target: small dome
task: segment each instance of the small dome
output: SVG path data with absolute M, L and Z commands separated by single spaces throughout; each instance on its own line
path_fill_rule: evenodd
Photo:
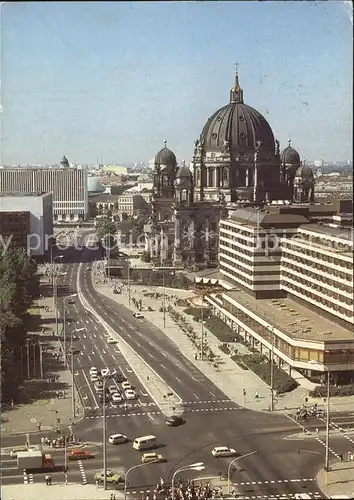
M 183 165 L 179 167 L 179 168 L 176 175 L 176 180 L 177 178 L 181 178 L 186 179 L 184 178 L 191 179 L 192 177 L 192 173 L 189 168 L 185 165 Z
M 60 167 L 63 168 L 68 168 L 70 167 L 67 157 L 64 155 L 60 163 Z
M 310 180 L 314 179 L 314 175 L 312 170 L 309 166 L 305 165 L 303 165 L 299 167 L 296 172 L 295 177 L 304 179 L 309 180 Z
M 171 167 L 175 167 L 177 164 L 176 156 L 175 155 L 171 150 L 166 147 L 166 142 L 165 140 L 165 145 L 156 155 L 154 161 L 155 164 L 168 166 Z
M 281 163 L 287 165 L 294 165 L 300 166 L 301 162 L 299 153 L 293 148 L 291 146 L 291 140 L 289 140 L 289 145 L 282 151 L 281 156 Z

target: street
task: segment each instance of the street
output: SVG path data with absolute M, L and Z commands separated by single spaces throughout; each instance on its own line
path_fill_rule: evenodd
M 211 480 L 227 489 L 226 475 L 231 458 L 214 458 L 210 453 L 215 446 L 225 446 L 236 449 L 238 458 L 255 451 L 254 455 L 240 459 L 232 470 L 230 478 L 236 493 L 242 498 L 266 498 L 276 496 L 288 498 L 299 492 L 308 492 L 313 499 L 322 497 L 315 483 L 315 475 L 324 458 L 324 420 L 315 419 L 306 423 L 307 432 L 319 431 L 310 437 L 303 435 L 303 422 L 296 422 L 291 415 L 251 411 L 238 405 L 225 396 L 200 370 L 190 363 L 164 333 L 147 320 L 134 318 L 131 311 L 95 291 L 89 259 L 94 253 L 84 249 L 86 263 L 80 262 L 82 256 L 76 251 L 75 262 L 61 264 L 63 273 L 58 284 L 68 294 L 80 293 L 97 315 L 86 311 L 78 297 L 72 305 L 66 301 L 67 337 L 67 354 L 70 346 L 70 335 L 74 332 L 73 344 L 78 351 L 73 357 L 75 386 L 84 406 L 85 418 L 75 425 L 75 433 L 85 445 L 84 449 L 94 453 L 95 458 L 68 463 L 67 479 L 71 483 L 85 484 L 92 483 L 94 474 L 103 468 L 103 429 L 102 406 L 89 375 L 90 368 L 120 370 L 136 391 L 137 399 L 114 404 L 108 400 L 106 406 L 106 436 L 118 433 L 127 435 L 129 442 L 118 445 L 107 444 L 107 466 L 124 477 L 129 468 L 141 462 L 141 453 L 132 448 L 132 442 L 136 437 L 150 434 L 156 436 L 158 444 L 157 452 L 162 454 L 168 461 L 140 467 L 129 475 L 128 493 L 132 495 L 153 490 L 161 477 L 169 483 L 176 468 L 203 461 L 206 469 L 201 473 L 182 473 L 181 477 L 192 477 L 205 482 Z M 150 395 L 157 393 L 152 378 L 144 375 L 143 368 L 130 366 L 122 353 L 121 337 L 154 371 L 166 384 L 165 401 L 161 404 Z M 16 461 L 9 456 L 9 447 L 23 443 L 23 436 L 12 436 L 3 438 L 2 463 L 4 484 L 16 484 L 24 481 L 23 474 L 17 470 Z M 337 458 L 354 442 L 350 435 L 340 434 L 336 426 L 353 425 L 353 414 L 334 414 L 331 423 L 332 431 L 336 433 L 331 440 L 331 454 Z M 174 411 L 168 396 L 168 387 L 182 400 L 177 412 L 182 413 L 186 423 L 176 428 L 165 426 L 166 414 Z M 118 336 L 116 344 L 107 344 L 108 333 L 102 323 L 102 318 Z M 64 450 L 52 450 L 56 465 L 64 466 Z M 63 470 L 52 473 L 53 483 L 65 481 Z M 30 474 L 28 482 L 43 482 L 43 474 Z M 63 296 L 59 297 L 60 314 L 63 318 Z M 30 440 L 38 442 L 43 433 L 36 433 Z M 114 384 L 121 390 L 119 382 L 109 381 L 109 385 Z

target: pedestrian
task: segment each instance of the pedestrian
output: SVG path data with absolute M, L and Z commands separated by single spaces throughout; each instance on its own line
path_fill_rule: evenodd
M 319 433 L 319 429 L 317 427 L 316 429 L 316 435 L 320 434 Z
M 38 424 L 38 431 L 41 431 L 41 422 L 38 422 L 37 426 Z
M 255 394 L 255 399 L 258 399 L 259 397 L 257 390 Z
M 343 454 L 341 453 L 340 452 L 339 457 L 341 462 L 343 462 Z
M 49 476 L 47 473 L 45 476 L 45 480 L 47 487 L 49 484 Z

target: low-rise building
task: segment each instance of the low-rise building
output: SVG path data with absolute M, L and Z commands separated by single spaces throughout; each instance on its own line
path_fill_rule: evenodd
M 48 257 L 53 239 L 53 200 L 51 192 L 16 193 L 0 193 L 0 212 L 2 220 L 1 233 L 3 238 L 12 238 L 16 245 L 24 247 L 30 255 L 39 259 Z M 26 232 L 26 243 L 25 240 L 25 230 Z

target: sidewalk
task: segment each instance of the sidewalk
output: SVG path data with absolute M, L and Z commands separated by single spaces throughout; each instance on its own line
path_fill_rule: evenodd
M 110 495 L 113 492 L 117 500 L 123 499 L 124 495 L 122 491 L 113 490 L 109 490 L 104 491 L 103 488 L 98 488 L 94 485 L 86 484 L 87 485 L 70 484 L 54 484 L 51 486 L 35 483 L 36 484 L 18 485 L 12 485 L 2 486 L 1 491 L 1 500 L 17 500 L 21 499 L 32 500 L 38 500 L 38 498 L 57 500 L 110 500 Z
M 217 370 L 208 362 L 195 359 L 196 349 L 188 337 L 166 311 L 166 326 L 164 326 L 163 315 L 159 310 L 162 306 L 162 298 L 156 299 L 152 297 L 147 297 L 143 292 L 163 293 L 163 287 L 149 287 L 141 285 L 131 284 L 131 303 L 129 307 L 127 286 L 124 286 L 122 294 L 113 294 L 111 284 L 104 283 L 97 266 L 92 271 L 92 278 L 97 290 L 102 294 L 135 311 L 136 309 L 132 301 L 133 297 L 142 301 L 144 316 L 167 335 L 176 345 L 186 358 L 205 374 L 213 383 L 229 397 L 238 404 L 253 410 L 269 410 L 270 404 L 270 390 L 268 385 L 250 370 L 245 370 L 237 365 L 230 357 L 219 349 L 220 340 L 204 326 L 204 333 L 211 348 L 221 361 Z M 308 392 L 306 388 L 300 386 L 294 390 L 274 399 L 275 410 L 288 412 L 292 412 L 303 404 Z M 354 408 L 354 397 L 331 397 L 331 411 L 348 411 Z M 194 294 L 191 290 L 166 289 L 166 307 L 174 294 L 178 298 L 189 297 Z M 186 316 L 184 312 L 185 308 L 173 305 L 173 309 L 185 315 L 187 321 L 187 325 L 191 325 L 198 334 L 201 330 L 201 325 L 195 322 L 191 316 Z M 233 348 L 237 349 L 241 354 L 247 351 L 247 347 L 238 343 L 232 343 Z M 308 404 L 319 403 L 319 408 L 324 401 L 309 397 Z M 146 310 L 150 306 L 154 310 L 150 312 Z M 246 392 L 246 397 L 243 396 L 243 388 Z M 256 392 L 260 398 L 255 398 Z
M 40 310 L 42 328 L 37 332 L 38 340 L 42 345 L 43 359 L 43 381 L 40 377 L 40 366 L 29 366 L 30 372 L 30 380 L 26 382 L 20 393 L 20 403 L 15 401 L 12 407 L 3 409 L 1 431 L 2 435 L 9 435 L 35 433 L 42 431 L 51 431 L 70 426 L 74 423 L 71 417 L 72 413 L 71 392 L 71 375 L 69 369 L 64 369 L 61 351 L 61 343 L 55 335 L 53 300 L 49 295 L 49 288 L 47 280 L 41 279 L 40 292 L 45 297 L 36 301 Z M 82 403 L 76 402 L 77 421 L 84 417 Z M 57 397 L 58 390 L 64 397 Z M 33 378 L 34 369 L 37 378 Z M 23 368 L 27 371 L 27 365 Z
M 335 495 L 344 495 L 348 498 L 354 498 L 354 462 L 336 462 L 331 465 L 328 474 L 328 484 L 326 485 L 325 471 L 322 468 L 317 475 L 316 480 L 321 491 L 329 498 Z

